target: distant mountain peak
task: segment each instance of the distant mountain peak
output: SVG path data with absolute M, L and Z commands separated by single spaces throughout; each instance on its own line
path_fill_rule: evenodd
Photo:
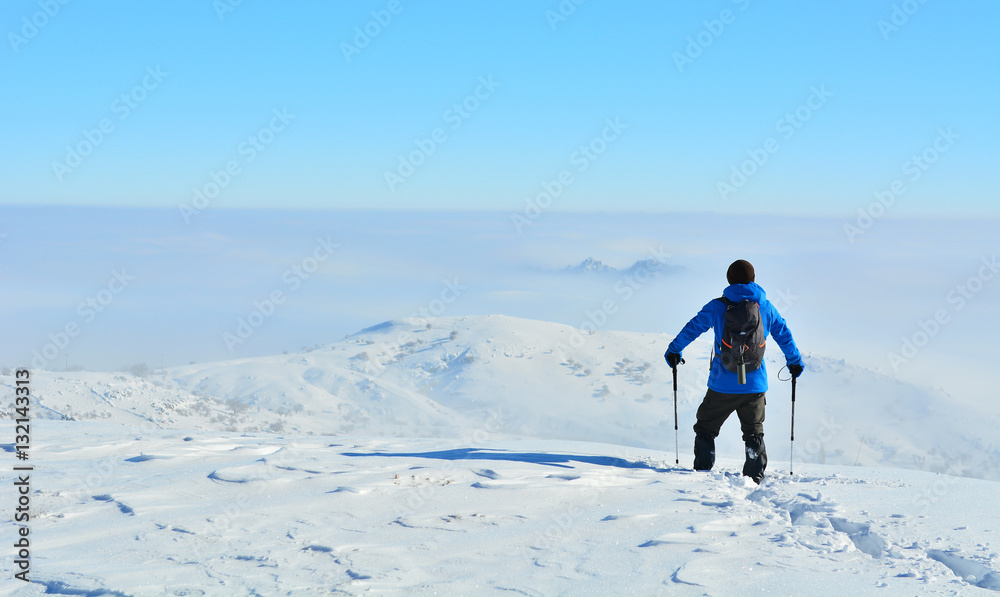
M 568 266 L 564 271 L 575 273 L 591 273 L 595 272 L 600 273 L 606 273 L 619 271 L 617 269 L 589 256 L 576 266 Z
M 561 271 L 576 274 L 639 274 L 639 270 L 645 270 L 642 274 L 660 274 L 682 269 L 677 266 L 668 265 L 654 258 L 640 259 L 627 268 L 616 268 L 592 257 L 588 257 L 578 265 L 566 267 Z

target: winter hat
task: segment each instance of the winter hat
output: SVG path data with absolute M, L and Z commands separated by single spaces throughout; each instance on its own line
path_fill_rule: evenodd
M 753 266 L 748 261 L 740 259 L 731 264 L 727 271 L 727 279 L 730 284 L 746 284 L 754 282 L 755 274 Z

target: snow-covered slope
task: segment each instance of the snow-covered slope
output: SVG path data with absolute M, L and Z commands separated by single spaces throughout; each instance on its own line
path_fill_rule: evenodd
M 339 594 L 447 595 L 660 594 L 699 595 L 988 595 L 1000 588 L 996 540 L 1000 529 L 990 482 L 911 471 L 804 464 L 794 477 L 776 473 L 758 487 L 739 475 L 739 461 L 723 458 L 713 473 L 698 473 L 673 466 L 672 453 L 582 442 L 379 439 L 149 430 L 136 437 L 135 429 L 106 423 L 46 421 L 39 424 L 36 452 L 40 474 L 34 496 L 32 584 L 11 581 L 10 558 L 5 559 L 0 595 L 311 595 L 327 591 Z M 4 524 L 2 540 L 13 542 L 12 525 Z
M 158 428 L 316 434 L 497 439 L 510 437 L 590 441 L 672 451 L 674 440 L 671 376 L 661 357 L 670 338 L 664 335 L 581 329 L 558 324 L 500 316 L 393 320 L 308 352 L 177 367 L 143 380 L 123 374 L 47 373 L 37 375 L 37 396 L 53 418 L 94 419 Z M 942 391 L 911 385 L 842 361 L 807 353 L 807 371 L 797 384 L 795 460 L 804 462 L 919 469 L 965 476 L 1000 479 L 1000 447 L 991 418 L 958 406 Z M 679 369 L 679 417 L 682 463 L 689 464 L 695 410 L 704 394 L 710 346 L 705 336 L 686 350 L 687 364 Z M 770 385 L 765 432 L 773 468 L 786 466 L 789 456 L 790 384 L 778 381 L 780 351 L 774 347 L 768 352 Z M 721 456 L 743 454 L 736 417 L 724 427 L 717 445 Z
M 771 464 L 760 488 L 740 475 L 742 448 L 736 419 L 721 430 L 717 470 L 700 474 L 689 470 L 694 413 L 704 393 L 710 344 L 704 337 L 690 347 L 679 375 L 680 465 L 674 463 L 671 376 L 662 359 L 668 336 L 589 329 L 503 316 L 395 320 L 371 327 L 331 344 L 298 353 L 177 367 L 142 378 L 120 374 L 33 372 L 32 583 L 3 582 L 0 595 L 308 595 L 321 588 L 345 594 L 587 594 L 974 595 L 1000 589 L 995 482 L 964 477 L 1000 478 L 995 430 L 988 415 L 962 410 L 942 391 L 910 385 L 843 361 L 812 354 L 798 386 L 794 477 L 789 471 L 790 384 L 777 381 L 779 351 L 772 350 L 766 428 Z M 12 513 L 7 510 L 0 541 L 14 544 Z M 13 438 L 13 424 L 3 421 L 0 433 Z M 10 559 L 3 562 L 5 578 L 13 578 Z

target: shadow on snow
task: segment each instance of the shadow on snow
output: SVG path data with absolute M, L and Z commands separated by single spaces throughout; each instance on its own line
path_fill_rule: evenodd
M 648 463 L 607 456 L 520 452 L 513 452 L 502 450 L 492 450 L 473 448 L 461 448 L 457 449 L 423 452 L 373 452 L 369 453 L 349 452 L 341 454 L 350 457 L 382 457 L 405 458 L 422 458 L 444 460 L 478 460 L 524 462 L 569 469 L 574 468 L 570 463 L 574 462 L 602 466 L 631 469 L 644 469 L 660 472 L 682 471 L 685 469 L 659 468 Z

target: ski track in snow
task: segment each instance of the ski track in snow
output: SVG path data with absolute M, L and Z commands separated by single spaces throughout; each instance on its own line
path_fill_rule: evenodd
M 1000 527 L 994 507 L 979 498 L 994 487 L 992 482 L 953 478 L 923 515 L 915 513 L 939 476 L 918 472 L 811 466 L 795 478 L 774 470 L 760 487 L 738 473 L 740 462 L 721 459 L 716 471 L 704 473 L 671 466 L 662 452 L 582 442 L 516 441 L 472 445 L 454 440 L 311 438 L 153 431 L 125 442 L 114 425 L 58 422 L 59 450 L 39 451 L 40 466 L 59 473 L 38 486 L 32 532 L 38 544 L 31 586 L 5 584 L 1 595 L 88 595 L 309 594 L 309 588 L 323 587 L 345 594 L 496 594 L 613 593 L 741 595 L 761 591 L 788 594 L 964 595 L 999 590 L 997 557 L 989 540 Z

